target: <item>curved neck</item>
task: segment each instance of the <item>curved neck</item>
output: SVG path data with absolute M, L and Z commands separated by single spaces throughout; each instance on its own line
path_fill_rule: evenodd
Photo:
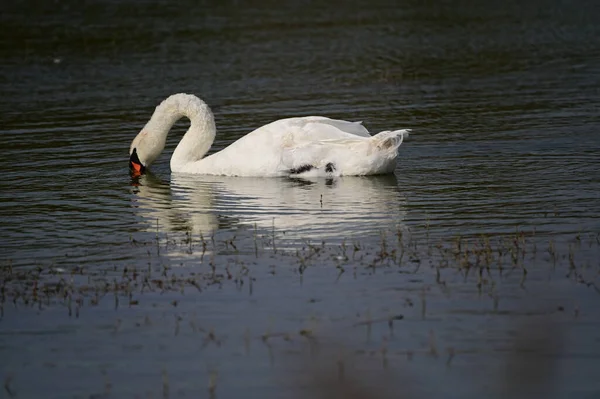
M 191 121 L 190 126 L 173 153 L 170 164 L 172 171 L 179 171 L 188 163 L 200 160 L 210 148 L 215 138 L 216 130 L 213 114 L 207 104 L 195 96 L 181 93 L 170 96 L 159 105 L 146 125 L 144 130 L 156 136 L 157 141 L 162 141 L 160 151 L 164 148 L 168 132 L 177 121 L 183 117 L 187 117 Z

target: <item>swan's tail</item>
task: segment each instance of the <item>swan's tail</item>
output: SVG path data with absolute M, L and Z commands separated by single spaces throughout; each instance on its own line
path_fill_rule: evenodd
M 372 137 L 374 144 L 378 150 L 383 151 L 396 151 L 402 143 L 405 137 L 409 136 L 410 129 L 401 129 L 403 130 L 388 131 L 384 131 L 377 134 Z

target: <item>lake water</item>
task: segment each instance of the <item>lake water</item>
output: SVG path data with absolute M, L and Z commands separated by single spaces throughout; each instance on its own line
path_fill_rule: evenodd
M 597 371 L 600 360 L 600 194 L 600 16 L 593 1 L 423 2 L 267 2 L 251 5 L 241 2 L 91 1 L 84 4 L 7 1 L 1 5 L 0 117 L 3 140 L 0 162 L 0 252 L 1 277 L 0 361 L 1 397 L 280 397 L 334 397 L 333 388 L 362 397 L 398 397 L 479 397 L 483 395 L 595 397 L 600 390 Z M 317 115 L 360 121 L 372 132 L 396 128 L 414 129 L 400 149 L 397 169 L 392 176 L 327 180 L 257 179 L 170 175 L 168 158 L 187 127 L 185 120 L 177 123 L 169 136 L 166 151 L 147 175 L 132 180 L 127 167 L 129 145 L 161 100 L 178 91 L 196 94 L 212 107 L 219 132 L 211 152 L 221 149 L 255 128 L 284 116 Z

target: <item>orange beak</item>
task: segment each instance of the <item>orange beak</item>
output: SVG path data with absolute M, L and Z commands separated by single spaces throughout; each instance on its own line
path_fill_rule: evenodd
M 131 163 L 130 161 L 130 166 L 132 170 L 132 171 L 137 172 L 141 174 L 143 166 L 140 164 L 132 161 Z
M 141 162 L 137 154 L 137 149 L 134 149 L 130 157 L 129 162 L 129 167 L 133 177 L 137 177 L 145 173 L 146 168 L 145 167 Z

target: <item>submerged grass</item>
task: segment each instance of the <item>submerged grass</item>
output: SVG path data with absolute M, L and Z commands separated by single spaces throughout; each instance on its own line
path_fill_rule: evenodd
M 382 272 L 410 274 L 427 273 L 423 268 L 431 270 L 435 276 L 435 283 L 443 290 L 458 279 L 462 284 L 472 282 L 480 294 L 487 293 L 493 300 L 497 309 L 499 299 L 495 291 L 502 281 L 517 281 L 524 288 L 530 271 L 563 270 L 567 278 L 600 293 L 600 263 L 594 264 L 589 252 L 596 253 L 600 248 L 599 234 L 576 235 L 561 254 L 554 239 L 550 238 L 546 243 L 534 232 L 516 230 L 514 234 L 495 236 L 484 234 L 474 237 L 458 237 L 433 243 L 427 230 L 425 243 L 412 236 L 407 237 L 402 230 L 381 232 L 378 245 L 367 245 L 356 240 L 330 244 L 305 240 L 300 242 L 276 244 L 277 233 L 274 228 L 265 236 L 258 236 L 255 229 L 251 239 L 237 240 L 237 235 L 218 239 L 213 235 L 207 238 L 200 234 L 195 241 L 192 232 L 186 232 L 182 239 L 158 234 L 150 243 L 130 238 L 130 246 L 148 248 L 146 266 L 141 266 L 142 260 L 133 264 L 101 268 L 88 268 L 83 265 L 66 268 L 54 265 L 15 268 L 9 260 L 0 266 L 0 318 L 6 305 L 44 308 L 54 305 L 65 306 L 69 316 L 78 317 L 83 306 L 97 307 L 101 301 L 112 301 L 114 308 L 138 306 L 144 294 L 172 292 L 183 294 L 192 291 L 200 293 L 209 286 L 231 284 L 239 291 L 245 287 L 252 293 L 253 283 L 261 274 L 295 273 L 301 278 L 313 268 L 335 268 L 337 280 L 345 277 L 357 279 L 358 275 Z M 423 320 L 427 314 L 424 288 L 421 296 Z M 541 246 L 548 249 L 541 255 L 536 249 Z M 175 299 L 171 305 L 178 306 Z

